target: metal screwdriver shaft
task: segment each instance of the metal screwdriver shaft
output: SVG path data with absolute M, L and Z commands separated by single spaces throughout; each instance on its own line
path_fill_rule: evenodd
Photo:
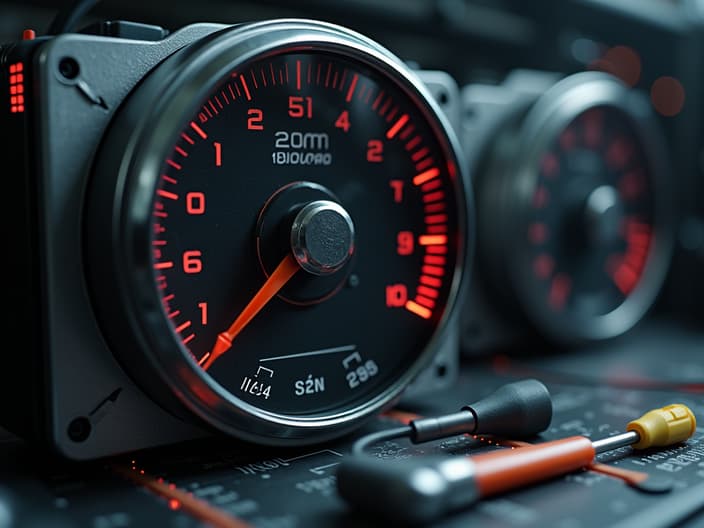
M 628 431 L 630 432 L 623 433 L 609 437 L 593 441 L 592 446 L 596 454 L 597 454 L 633 445 L 639 441 L 640 437 L 638 433 L 634 431 Z

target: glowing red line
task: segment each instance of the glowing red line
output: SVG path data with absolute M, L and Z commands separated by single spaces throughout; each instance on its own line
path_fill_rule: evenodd
M 429 275 L 440 277 L 444 276 L 444 269 L 438 266 L 423 265 L 421 269 L 422 273 Z
M 350 102 L 353 96 L 358 80 L 359 75 L 355 74 L 352 79 L 351 83 L 346 96 L 346 102 Z
M 296 87 L 299 91 L 301 88 L 301 65 L 300 60 L 296 60 Z
M 176 148 L 175 146 L 175 151 L 183 157 L 188 157 L 188 153 L 181 148 L 177 146 Z
M 182 132 L 181 136 L 185 141 L 192 145 L 196 142 L 186 134 Z
M 446 214 L 436 214 L 434 215 L 430 215 L 425 218 L 426 225 L 427 224 L 439 224 L 447 222 L 448 218 Z
M 415 135 L 406 145 L 405 148 L 408 152 L 409 151 L 413 150 L 421 141 L 421 137 L 419 135 Z
M 386 118 L 387 123 L 388 122 L 391 122 L 395 116 L 398 112 L 399 109 L 398 106 L 395 106 Z
M 177 180 L 168 176 L 169 175 L 162 175 L 162 179 L 167 182 L 173 184 L 177 184 Z
M 423 261 L 427 264 L 443 266 L 447 263 L 445 257 L 436 255 L 425 255 Z
M 384 94 L 384 91 L 382 90 L 374 101 L 372 105 L 372 107 L 375 111 L 377 109 L 378 105 Z
M 420 283 L 431 287 L 440 288 L 442 284 L 442 280 L 438 278 L 425 275 L 420 276 Z
M 182 168 L 181 165 L 167 158 L 166 163 L 177 170 L 179 170 Z
M 207 139 L 207 135 L 196 123 L 192 121 L 190 124 L 191 128 L 203 139 Z
M 417 303 L 421 305 L 430 309 L 433 309 L 435 306 L 435 301 L 429 298 L 425 297 L 421 295 L 416 295 L 415 300 Z
M 328 66 L 325 81 L 324 86 L 327 87 L 328 87 L 330 79 L 331 69 L 332 64 L 329 61 Z
M 239 78 L 245 91 L 245 93 L 247 100 L 252 100 L 249 90 L 248 86 L 245 79 L 243 75 L 240 75 Z
M 157 192 L 157 194 L 165 198 L 173 200 L 178 200 L 178 195 L 174 193 L 160 189 Z
M 435 245 L 447 245 L 447 235 L 421 235 L 418 240 L 419 244 L 424 246 Z
M 347 69 L 345 68 L 343 71 L 342 77 L 341 77 L 339 86 L 339 90 L 342 91 L 344 87 L 344 85 L 346 78 L 347 73 Z
M 428 154 L 429 150 L 427 147 L 424 147 L 414 153 L 411 157 L 412 161 L 417 162 Z
M 175 264 L 171 261 L 166 261 L 168 262 L 163 262 L 155 263 L 154 265 L 154 269 L 160 270 L 161 269 L 166 269 L 173 268 Z
M 439 294 L 438 290 L 425 286 L 421 286 L 423 285 L 417 287 L 417 293 L 429 298 L 436 299 L 438 298 Z
M 430 246 L 426 246 L 426 252 L 430 254 L 440 254 L 442 255 L 447 254 L 447 246 L 441 245 L 432 245 Z
M 429 192 L 441 187 L 443 181 L 439 180 L 431 180 L 431 181 L 423 185 L 422 184 L 421 190 L 424 192 Z
M 387 139 L 392 139 L 405 125 L 409 119 L 409 117 L 407 114 L 403 114 L 396 122 L 387 132 L 386 135 Z
M 432 157 L 428 157 L 417 163 L 415 167 L 417 169 L 416 170 L 420 171 L 424 170 L 432 165 L 433 165 L 433 159 Z
M 419 174 L 413 178 L 413 185 L 419 186 L 439 176 L 440 172 L 438 168 L 434 167 Z
M 443 211 L 447 208 L 444 202 L 436 202 L 434 203 L 428 204 L 424 206 L 424 211 L 427 213 L 435 213 Z
M 405 308 L 409 311 L 425 319 L 429 319 L 432 315 L 432 311 L 411 300 L 408 300 L 405 305 Z
M 191 326 L 191 321 L 189 320 L 180 325 L 181 326 L 176 327 L 175 332 L 177 333 L 181 333 L 182 331 L 190 326 Z
M 401 133 L 399 137 L 400 137 L 400 139 L 405 141 L 408 137 L 415 129 L 414 125 L 412 124 L 411 124 L 405 128 Z

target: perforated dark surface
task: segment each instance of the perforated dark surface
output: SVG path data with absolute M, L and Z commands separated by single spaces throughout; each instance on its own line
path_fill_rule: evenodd
M 8 436 L 0 448 L 0 526 L 158 526 L 185 527 L 209 525 L 183 505 L 135 483 L 135 478 L 172 486 L 206 502 L 211 511 L 227 513 L 250 525 L 266 527 L 368 526 L 375 521 L 352 513 L 336 492 L 335 467 L 348 454 L 352 439 L 300 450 L 254 448 L 225 440 L 202 441 L 89 463 L 73 464 L 51 461 Z M 545 382 L 553 395 L 554 415 L 551 427 L 536 442 L 578 434 L 599 438 L 622 430 L 627 422 L 652 408 L 676 402 L 688 405 L 697 416 L 704 416 L 703 384 L 704 335 L 674 327 L 650 325 L 609 348 L 536 358 L 503 355 L 465 365 L 456 389 L 420 403 L 409 403 L 404 410 L 420 414 L 456 410 L 463 404 L 475 401 L 505 382 L 532 376 Z M 656 496 L 640 492 L 609 476 L 592 472 L 579 472 L 480 502 L 473 507 L 436 523 L 440 526 L 550 526 L 563 527 L 628 525 L 631 520 L 641 526 L 675 525 L 672 515 L 685 509 L 672 501 L 702 497 L 693 486 L 704 486 L 704 430 L 700 428 L 689 442 L 665 450 L 634 453 L 629 447 L 599 456 L 599 462 L 674 480 L 674 491 Z M 383 458 L 401 458 L 429 453 L 465 455 L 498 448 L 484 440 L 458 436 L 436 443 L 413 446 L 400 440 L 376 446 L 372 452 Z M 392 426 L 398 422 L 382 417 L 368 428 Z M 134 477 L 124 478 L 123 469 Z M 703 520 L 693 518 L 691 526 Z

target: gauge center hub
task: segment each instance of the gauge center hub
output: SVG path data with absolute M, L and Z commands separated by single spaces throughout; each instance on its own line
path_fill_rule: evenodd
M 599 246 L 609 244 L 618 239 L 620 235 L 620 228 L 624 214 L 622 204 L 617 190 L 612 185 L 601 185 L 590 192 L 586 200 L 584 210 L 587 235 L 589 239 L 594 245 Z
M 335 295 L 344 285 L 356 257 L 355 227 L 348 211 L 337 196 L 326 187 L 314 182 L 301 180 L 284 185 L 271 195 L 260 211 L 256 229 L 257 252 L 261 268 L 266 276 L 271 275 L 285 253 L 292 253 L 297 263 L 307 273 L 299 273 L 279 292 L 278 297 L 294 305 L 309 305 L 319 303 Z
M 326 275 L 336 272 L 344 266 L 351 256 L 354 250 L 354 227 L 351 217 L 341 205 L 329 200 L 318 200 L 305 205 L 295 217 L 291 230 L 291 245 L 294 256 L 301 267 L 305 270 L 315 275 Z

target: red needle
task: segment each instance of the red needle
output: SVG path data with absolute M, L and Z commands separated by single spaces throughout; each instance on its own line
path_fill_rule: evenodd
M 288 254 L 279 264 L 273 272 L 227 330 L 219 334 L 211 352 L 205 358 L 203 367 L 206 371 L 217 358 L 230 349 L 233 340 L 262 308 L 270 301 L 300 268 L 292 254 Z

